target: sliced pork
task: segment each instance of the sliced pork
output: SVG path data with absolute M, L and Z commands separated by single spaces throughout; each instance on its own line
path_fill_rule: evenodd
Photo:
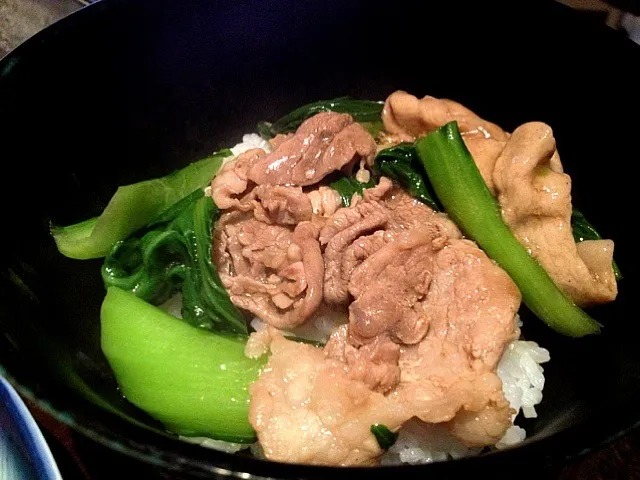
M 395 240 L 386 244 L 361 263 L 353 272 L 349 281 L 349 291 L 355 300 L 349 306 L 350 336 L 353 343 L 357 345 L 368 344 L 381 335 L 389 335 L 399 343 L 410 344 L 418 343 L 425 335 L 429 327 L 428 316 L 425 305 L 430 284 L 434 252 L 432 231 L 416 229 L 398 234 Z
M 304 220 L 295 226 L 271 224 L 265 223 L 248 214 L 236 211 L 231 211 L 222 215 L 214 232 L 214 259 L 222 281 L 235 305 L 249 311 L 271 325 L 283 329 L 291 328 L 301 324 L 317 309 L 322 300 L 322 287 L 324 275 L 324 265 L 317 237 L 319 229 L 310 222 Z
M 259 378 L 251 386 L 250 420 L 267 457 L 278 461 L 327 465 L 366 465 L 375 463 L 382 452 L 370 428 L 379 423 L 394 431 L 413 418 L 442 425 L 469 447 L 495 445 L 512 424 L 512 412 L 495 369 L 507 345 L 520 336 L 514 318 L 521 302 L 520 292 L 507 274 L 470 240 L 464 240 L 455 223 L 415 199 L 385 176 L 361 195 L 355 194 L 349 207 L 343 207 L 338 192 L 317 183 L 335 170 L 358 171 L 361 180 L 368 180 L 377 145 L 371 136 L 348 115 L 328 112 L 309 117 L 295 132 L 271 139 L 272 153 L 252 149 L 225 165 L 211 185 L 211 195 L 223 212 L 214 230 L 214 260 L 233 303 L 259 317 L 268 327 L 252 334 L 245 351 L 252 358 L 271 353 Z M 388 97 L 383 110 L 384 144 L 411 141 L 455 119 L 489 189 L 501 203 L 505 220 L 520 240 L 578 304 L 605 302 L 615 297 L 616 287 L 611 268 L 612 241 L 576 242 L 572 241 L 570 179 L 563 171 L 551 132 L 545 124 L 526 124 L 510 134 L 455 102 L 428 97 L 420 99 L 400 91 Z M 339 312 L 345 323 L 336 322 L 325 348 L 320 348 L 283 338 L 283 332 L 308 328 L 323 311 Z
M 372 163 L 376 150 L 375 140 L 360 124 L 354 122 L 350 115 L 331 112 L 323 112 L 312 117 L 302 123 L 295 134 L 278 142 L 274 151 L 257 159 L 248 171 L 248 178 L 257 184 L 305 186 L 315 184 L 331 172 L 341 169 L 357 159 L 364 159 L 368 165 Z
M 458 122 L 459 129 L 462 133 L 470 136 L 475 135 L 486 138 L 492 138 L 499 141 L 504 141 L 509 137 L 500 127 L 483 119 L 459 103 L 446 99 L 439 99 L 430 96 L 426 96 L 420 99 L 403 91 L 396 91 L 387 98 L 382 113 L 382 118 L 385 131 L 396 136 L 403 141 L 411 141 L 454 120 Z
M 617 295 L 617 286 L 612 267 L 614 243 L 608 239 L 575 243 L 571 231 L 571 179 L 563 171 L 551 129 L 545 124 L 534 122 L 523 125 L 514 131 L 515 139 L 496 125 L 486 121 L 456 102 L 427 96 L 419 99 L 403 91 L 396 91 L 387 98 L 382 116 L 385 129 L 392 138 L 391 142 L 411 141 L 453 120 L 457 121 L 464 141 L 473 157 L 486 184 L 501 204 L 504 218 L 518 239 L 542 265 L 557 285 L 581 307 L 613 301 Z
M 246 151 L 234 159 L 224 164 L 219 172 L 213 179 L 211 183 L 211 197 L 218 208 L 224 210 L 241 205 L 239 197 L 244 194 L 248 187 L 248 171 L 251 165 L 261 156 L 265 154 L 264 150 L 257 148 Z
M 424 268 L 432 279 L 428 282 L 425 313 L 431 321 L 426 336 L 413 346 L 394 342 L 383 328 L 366 344 L 356 345 L 350 340 L 353 323 L 336 328 L 324 350 L 280 338 L 271 341 L 271 354 L 262 375 L 251 387 L 250 419 L 268 458 L 282 461 L 337 465 L 371 464 L 382 453 L 370 431 L 371 424 L 381 423 L 394 431 L 414 416 L 431 423 L 442 423 L 457 437 L 469 446 L 482 446 L 496 443 L 511 424 L 512 411 L 502 392 L 502 383 L 495 373 L 495 365 L 505 347 L 518 334 L 513 318 L 520 301 L 519 292 L 506 274 L 489 260 L 472 242 L 455 240 L 432 256 L 432 264 Z
M 239 206 L 239 198 L 253 185 L 307 186 L 317 183 L 330 173 L 345 168 L 353 169 L 356 162 L 363 162 L 367 165 L 372 165 L 377 147 L 374 139 L 360 124 L 356 123 L 350 115 L 331 112 L 324 112 L 311 117 L 302 123 L 294 134 L 280 135 L 272 140 L 273 152 L 267 153 L 261 149 L 251 149 L 224 165 L 220 172 L 211 182 L 212 198 L 221 210 Z
M 511 412 L 502 392 L 502 384 L 495 373 L 495 368 L 506 346 L 519 335 L 513 319 L 520 305 L 520 293 L 510 277 L 469 240 L 453 240 L 435 255 L 425 309 L 429 323 L 429 330 L 425 338 L 417 345 L 404 347 L 400 356 L 401 378 L 397 391 L 398 399 L 411 407 L 417 417 L 430 423 L 451 422 L 451 432 L 470 446 L 490 445 L 499 440 L 511 423 Z M 482 431 L 487 434 L 483 437 L 479 436 Z
M 350 378 L 364 382 L 370 389 L 382 393 L 387 393 L 397 386 L 400 379 L 400 369 L 399 365 L 400 351 L 400 346 L 394 342 L 386 335 L 379 335 L 370 343 L 355 347 L 349 340 L 349 325 L 342 325 L 334 330 L 325 348 L 325 354 L 329 357 L 340 361 L 346 365 Z
M 341 361 L 326 357 L 322 349 L 278 337 L 271 342 L 271 356 L 259 379 L 250 386 L 251 400 L 249 418 L 267 458 L 277 461 L 339 466 L 372 464 L 382 452 L 370 429 L 372 424 L 381 423 L 396 430 L 408 417 L 402 405 L 383 395 L 370 389 L 363 381 L 349 377 Z
M 308 196 L 312 206 L 312 214 L 324 217 L 329 217 L 335 213 L 342 205 L 342 199 L 339 193 L 335 190 L 326 186 L 321 186 L 317 189 L 315 189 L 308 192 Z
M 617 285 L 612 266 L 613 246 L 611 239 L 576 243 L 573 238 L 571 224 L 571 179 L 563 171 L 551 128 L 539 121 L 522 125 L 515 130 L 496 162 L 493 177 L 495 187 L 505 220 L 517 238 L 542 265 L 559 287 L 579 305 L 584 306 L 613 301 L 617 294 Z
M 381 177 L 378 185 L 364 191 L 363 198 L 355 202 L 349 207 L 340 209 L 328 219 L 320 232 L 320 243 L 326 246 L 324 251 L 325 269 L 324 294 L 326 302 L 345 305 L 349 300 L 349 280 L 356 267 L 402 232 L 418 228 L 429 234 L 435 248 L 442 248 L 447 238 L 460 238 L 460 233 L 456 226 L 443 215 L 439 214 L 393 185 L 391 181 L 385 177 Z
M 295 225 L 303 221 L 307 221 L 312 219 L 313 211 L 310 197 L 303 193 L 301 187 L 289 187 L 281 186 L 259 185 L 252 191 L 252 195 L 248 196 L 247 200 L 251 202 L 254 210 L 254 216 L 259 220 L 265 223 L 271 224 L 288 225 Z
M 324 279 L 324 293 L 326 302 L 339 304 L 348 302 L 348 283 L 351 273 L 356 264 L 364 258 L 366 254 L 380 245 L 384 240 L 375 241 L 375 237 L 370 240 L 364 240 L 359 243 L 362 247 L 358 255 L 354 255 L 353 249 L 348 253 L 349 259 L 346 263 L 343 259 L 356 240 L 382 228 L 387 222 L 387 213 L 377 205 L 366 203 L 361 203 L 352 209 L 341 209 L 332 216 L 320 233 L 320 242 L 326 244 L 324 255 L 325 268 Z M 338 228 L 343 228 L 340 232 L 336 232 Z M 335 231 L 334 236 L 330 235 Z

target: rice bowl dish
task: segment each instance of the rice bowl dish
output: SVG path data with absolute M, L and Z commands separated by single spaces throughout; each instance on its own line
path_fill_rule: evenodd
M 167 187 L 166 202 L 140 224 L 100 230 L 101 222 L 123 222 L 119 207 L 79 225 L 51 229 L 61 252 L 74 258 L 106 258 L 101 272 L 108 292 L 102 311 L 102 348 L 127 399 L 164 423 L 168 431 L 187 441 L 227 452 L 247 451 L 277 461 L 331 465 L 419 464 L 454 459 L 515 445 L 527 438 L 518 418 L 536 418 L 536 405 L 543 401 L 544 365 L 551 358 L 544 346 L 520 337 L 520 301 L 558 333 L 576 337 L 596 333 L 600 326 L 580 308 L 615 300 L 619 271 L 613 260 L 613 241 L 603 239 L 571 203 L 571 180 L 563 171 L 550 126 L 532 121 L 508 133 L 455 102 L 397 92 L 380 102 L 339 99 L 304 106 L 276 122 L 259 124 L 259 132 L 244 135 L 241 143 L 154 184 L 155 191 Z M 166 385 L 153 383 L 168 363 L 140 362 L 141 356 L 159 359 L 172 351 L 183 373 Z M 124 231 L 120 238 L 98 238 L 106 231 Z M 122 343 L 130 337 L 146 337 L 145 342 Z M 511 245 L 506 255 L 497 245 Z M 190 353 L 175 344 L 192 346 Z

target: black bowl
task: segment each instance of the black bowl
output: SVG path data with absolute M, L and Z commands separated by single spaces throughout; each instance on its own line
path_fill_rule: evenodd
M 529 120 L 542 120 L 553 126 L 565 167 L 574 179 L 574 201 L 607 238 L 616 240 L 616 257 L 624 275 L 617 302 L 592 312 L 605 325 L 601 336 L 577 340 L 560 337 L 533 318 L 525 318 L 524 334 L 551 350 L 544 400 L 537 419 L 525 422 L 530 438 L 520 447 L 475 458 L 426 466 L 367 469 L 369 477 L 444 475 L 491 470 L 520 472 L 558 464 L 601 445 L 640 422 L 640 367 L 639 328 L 632 302 L 638 286 L 632 232 L 635 216 L 637 139 L 640 90 L 633 63 L 640 61 L 640 49 L 611 30 L 580 20 L 574 12 L 553 3 L 429 2 L 357 2 L 297 0 L 266 3 L 254 0 L 227 2 L 152 0 L 107 0 L 80 11 L 35 36 L 0 62 L 0 156 L 4 170 L 1 194 L 3 233 L 0 300 L 0 363 L 24 395 L 92 440 L 167 473 L 198 476 L 250 474 L 277 477 L 347 477 L 363 471 L 286 465 L 219 453 L 180 442 L 163 432 L 157 423 L 122 399 L 99 347 L 99 308 L 104 292 L 99 273 L 100 261 L 73 261 L 59 255 L 48 232 L 49 221 L 64 225 L 98 214 L 118 185 L 162 175 L 219 148 L 235 143 L 261 119 L 274 119 L 304 102 L 343 95 L 382 100 L 395 89 L 456 99 L 509 130 Z

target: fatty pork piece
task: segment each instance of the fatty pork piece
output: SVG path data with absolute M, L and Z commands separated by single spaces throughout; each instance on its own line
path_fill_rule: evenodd
M 382 117 L 385 131 L 389 132 L 392 144 L 402 141 L 412 141 L 442 126 L 451 121 L 457 121 L 463 140 L 473 157 L 488 188 L 494 193 L 493 180 L 493 172 L 495 163 L 510 135 L 497 125 L 483 119 L 470 110 L 458 103 L 447 99 L 442 99 L 426 96 L 420 99 L 403 91 L 396 91 L 387 98 L 383 110 Z
M 551 128 L 544 123 L 533 122 L 517 127 L 497 160 L 493 176 L 495 186 L 503 217 L 517 238 L 542 265 L 557 285 L 578 305 L 585 306 L 613 301 L 617 294 L 617 285 L 612 265 L 614 243 L 610 240 L 595 240 L 576 243 L 573 237 L 571 225 L 571 178 L 564 173 Z
M 467 108 L 455 101 L 427 96 L 420 99 L 403 91 L 396 91 L 386 99 L 382 114 L 383 125 L 386 132 L 398 136 L 401 141 L 410 141 L 440 127 L 448 122 L 457 121 L 461 134 L 469 136 L 476 135 L 485 138 L 492 138 L 499 141 L 507 141 L 508 135 L 499 126 L 483 119 Z
M 457 103 L 427 96 L 419 99 L 403 91 L 396 91 L 387 98 L 382 116 L 385 129 L 398 141 L 413 140 L 453 120 L 457 121 L 464 141 L 474 159 L 485 182 L 500 203 L 504 219 L 519 240 L 542 265 L 557 285 L 578 305 L 587 306 L 614 301 L 617 295 L 617 286 L 612 266 L 614 243 L 610 240 L 575 242 L 571 230 L 571 178 L 564 173 L 551 128 L 541 122 L 533 122 L 522 125 L 511 135 Z
M 495 373 L 496 364 L 505 347 L 518 334 L 513 319 L 520 302 L 519 292 L 504 271 L 495 265 L 470 241 L 454 240 L 432 255 L 429 287 L 426 298 L 429 329 L 425 337 L 415 345 L 396 344 L 384 333 L 363 346 L 355 346 L 348 341 L 351 325 L 336 328 L 324 350 L 276 337 L 271 344 L 271 355 L 259 379 L 251 386 L 250 420 L 268 458 L 286 462 L 337 465 L 371 464 L 382 453 L 370 431 L 371 424 L 380 423 L 395 431 L 406 421 L 414 417 L 433 423 L 445 422 L 452 433 L 472 447 L 496 443 L 511 424 L 511 410 L 502 393 L 500 380 Z M 393 364 L 400 373 L 399 384 L 385 395 L 372 389 L 371 376 L 380 380 L 393 373 Z
M 273 143 L 275 150 L 269 154 L 260 149 L 252 149 L 240 155 L 235 159 L 227 163 L 211 183 L 212 197 L 217 206 L 222 209 L 238 206 L 240 202 L 239 197 L 252 185 L 310 186 L 317 183 L 330 173 L 345 168 L 353 167 L 355 161 L 362 161 L 368 165 L 372 165 L 376 151 L 376 143 L 371 135 L 349 115 L 332 112 L 322 112 L 311 117 L 303 122 L 294 134 L 280 137 Z
M 277 461 L 326 465 L 353 465 L 372 464 L 382 451 L 370 430 L 371 424 L 380 423 L 396 430 L 407 417 L 404 407 L 392 399 L 371 390 L 361 381 L 349 378 L 341 362 L 327 357 L 322 349 L 276 336 L 271 343 L 271 355 L 258 380 L 250 386 L 251 400 L 249 418 L 267 458 Z

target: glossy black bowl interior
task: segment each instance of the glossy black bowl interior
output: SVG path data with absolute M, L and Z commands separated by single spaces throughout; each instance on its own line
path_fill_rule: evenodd
M 99 274 L 100 261 L 71 261 L 58 254 L 48 232 L 49 221 L 66 225 L 100 213 L 117 186 L 164 174 L 221 147 L 234 144 L 261 119 L 274 119 L 304 102 L 343 95 L 381 100 L 395 89 L 456 99 L 509 130 L 530 119 L 545 121 L 553 127 L 566 170 L 574 180 L 574 201 L 605 236 L 616 240 L 616 258 L 625 276 L 616 303 L 592 312 L 604 325 L 602 336 L 579 340 L 562 338 L 525 314 L 525 335 L 551 350 L 552 360 L 546 367 L 547 383 L 538 418 L 525 422 L 531 439 L 522 447 L 473 459 L 423 467 L 405 467 L 392 473 L 411 477 L 482 469 L 555 464 L 596 446 L 640 422 L 640 354 L 634 297 L 638 289 L 633 234 L 637 186 L 635 171 L 640 91 L 633 66 L 640 61 L 640 49 L 603 27 L 582 23 L 569 9 L 545 2 L 465 5 L 457 2 L 355 2 L 303 0 L 265 3 L 255 0 L 220 2 L 160 0 L 106 0 L 73 15 L 22 45 L 0 63 L 0 136 L 2 228 L 0 311 L 0 364 L 26 395 L 60 419 L 102 444 L 159 467 L 201 476 L 242 472 L 281 477 L 316 477 L 355 475 L 353 471 L 282 465 L 222 454 L 179 442 L 162 432 L 154 421 L 122 400 L 99 346 L 99 307 L 104 293 Z M 369 476 L 389 476 L 385 468 L 368 471 Z

